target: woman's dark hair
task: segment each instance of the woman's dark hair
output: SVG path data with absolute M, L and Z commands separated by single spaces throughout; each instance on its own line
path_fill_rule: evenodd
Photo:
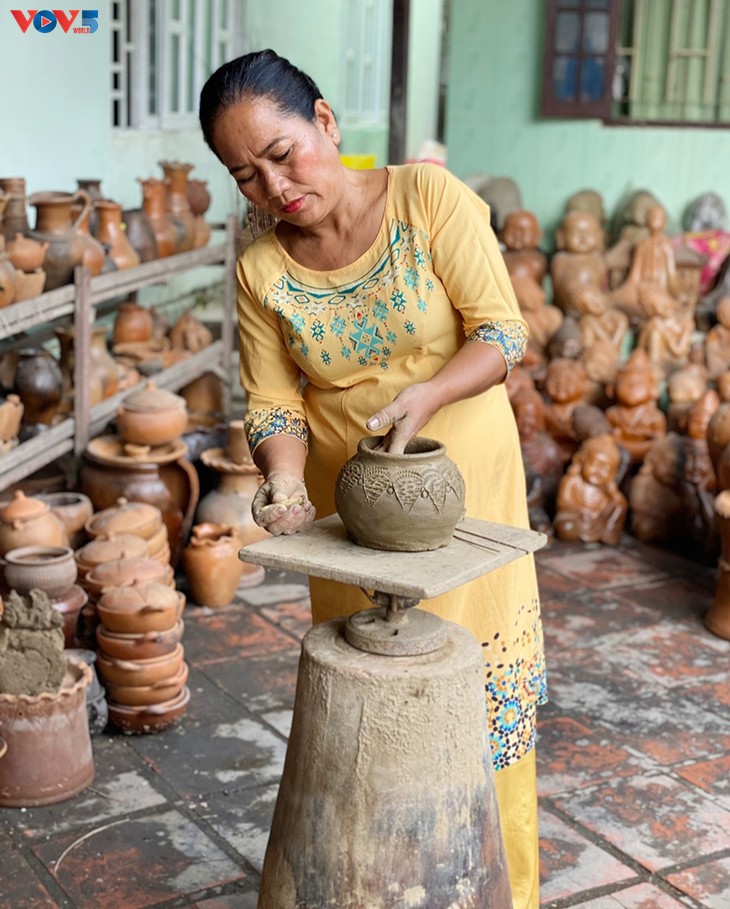
M 314 104 L 322 95 L 318 87 L 310 77 L 271 49 L 248 53 L 224 64 L 209 77 L 200 94 L 199 118 L 205 140 L 213 152 L 217 154 L 213 141 L 213 131 L 218 116 L 231 106 L 247 98 L 267 98 L 276 104 L 283 113 L 298 116 L 309 121 L 315 121 Z

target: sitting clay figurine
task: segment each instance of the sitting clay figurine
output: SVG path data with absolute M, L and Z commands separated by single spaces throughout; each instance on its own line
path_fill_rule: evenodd
M 559 358 L 549 362 L 544 384 L 544 390 L 548 399 L 545 411 L 546 427 L 548 432 L 558 444 L 562 455 L 562 461 L 567 464 L 578 446 L 572 422 L 573 412 L 578 405 L 585 402 L 588 386 L 585 371 L 580 363 L 567 358 Z
M 550 268 L 554 292 L 555 303 L 566 313 L 575 314 L 570 293 L 571 286 L 588 284 L 602 290 L 608 289 L 608 273 L 607 266 L 603 253 L 603 233 L 600 223 L 589 211 L 568 211 L 556 233 L 556 243 L 559 249 L 552 258 Z
M 699 364 L 690 362 L 682 368 L 672 373 L 668 379 L 666 387 L 668 402 L 666 411 L 668 430 L 683 433 L 687 432 L 687 417 L 692 407 L 708 389 L 707 370 Z
M 642 461 L 656 437 L 666 432 L 666 417 L 658 407 L 659 387 L 653 367 L 644 351 L 638 348 L 631 355 L 628 361 L 618 370 L 614 391 L 617 403 L 607 409 L 606 415 L 613 427 L 616 441 L 629 451 L 632 463 L 636 464 Z
M 717 488 L 717 481 L 707 442 L 707 431 L 710 420 L 720 405 L 719 397 L 714 390 L 708 390 L 691 410 L 687 422 L 688 436 L 684 439 L 685 459 L 682 486 L 684 508 L 683 523 L 687 537 L 707 556 L 713 555 L 718 544 L 714 516 L 714 499 Z
M 621 462 L 621 455 L 618 447 L 610 435 L 601 435 L 587 439 L 575 455 L 567 473 L 560 482 L 554 526 L 556 535 L 559 539 L 568 541 L 601 542 L 610 545 L 618 544 L 627 514 L 628 504 L 624 495 L 620 492 L 616 480 Z
M 686 363 L 689 355 L 694 329 L 694 320 L 680 309 L 678 301 L 669 295 L 651 295 L 643 299 L 644 311 L 647 318 L 640 331 L 636 347 L 645 350 L 649 359 L 665 376 Z
M 614 301 L 636 324 L 640 323 L 664 304 L 668 307 L 677 302 L 681 291 L 677 276 L 674 250 L 670 241 L 665 235 L 666 213 L 660 205 L 652 205 L 646 215 L 649 234 L 635 246 L 628 275 L 624 283 L 613 292 Z
M 538 248 L 542 233 L 534 214 L 525 210 L 512 212 L 506 217 L 501 237 L 504 247 L 503 256 L 518 301 L 522 307 L 526 299 L 530 300 L 533 308 L 543 303 L 545 299 L 543 283 L 547 268 L 547 255 Z
M 521 313 L 529 328 L 529 332 L 526 352 L 522 362 L 525 367 L 533 374 L 540 374 L 547 359 L 547 352 L 549 343 L 561 326 L 563 321 L 563 313 L 555 306 L 545 303 L 544 293 L 541 300 L 537 294 L 525 294 L 519 295 L 516 290 Z
M 712 327 L 707 333 L 705 341 L 705 352 L 708 371 L 711 378 L 716 379 L 724 372 L 730 368 L 730 296 L 725 296 L 718 301 L 716 309 L 717 324 Z
M 559 482 L 563 474 L 563 456 L 559 445 L 546 431 L 545 404 L 539 392 L 535 390 L 522 392 L 515 397 L 512 403 L 519 435 L 523 460 L 527 468 L 541 478 L 541 499 L 534 504 L 539 505 L 550 515 L 554 513 L 555 499 Z
M 565 212 L 587 212 L 591 213 L 604 231 L 605 228 L 605 211 L 603 199 L 600 193 L 595 190 L 589 189 L 584 189 L 572 194 L 565 203 Z
M 673 431 L 653 441 L 637 474 L 630 483 L 629 496 L 631 533 L 640 540 L 646 542 L 670 541 L 681 535 L 681 520 L 683 505 L 681 484 L 684 473 L 685 451 L 682 437 Z

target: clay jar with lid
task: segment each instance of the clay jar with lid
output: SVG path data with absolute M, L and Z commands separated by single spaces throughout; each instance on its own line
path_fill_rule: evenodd
M 211 608 L 221 608 L 231 604 L 243 570 L 243 564 L 238 558 L 240 543 L 235 528 L 230 526 L 205 523 L 193 527 L 188 545 L 183 552 L 183 563 L 187 580 L 190 599 L 200 606 L 207 606 Z
M 96 638 L 99 649 L 104 654 L 114 658 L 128 660 L 136 660 L 151 659 L 172 652 L 182 639 L 184 631 L 184 623 L 182 617 L 169 629 L 132 634 L 124 634 L 110 631 L 100 624 L 96 630 Z
M 111 533 L 95 538 L 75 552 L 75 557 L 82 585 L 87 573 L 102 563 L 120 559 L 147 556 L 148 548 L 146 540 L 133 534 L 118 534 Z
M 77 568 L 74 558 L 74 553 L 71 547 L 32 545 L 17 548 L 7 551 L 4 555 L 4 573 L 6 585 L 22 594 L 26 594 L 33 589 L 43 590 L 51 598 L 58 597 L 67 592 L 77 579 Z
M 342 468 L 335 484 L 335 506 L 352 540 L 359 545 L 374 549 L 396 551 L 425 551 L 444 547 L 451 541 L 456 524 L 464 517 L 465 484 L 462 476 L 455 464 L 447 457 L 445 446 L 438 441 L 422 437 L 411 439 L 403 454 L 375 450 L 382 437 L 368 437 L 360 440 L 357 452 Z
M 153 631 L 162 631 L 172 628 L 182 616 L 185 604 L 185 598 L 183 594 L 165 585 L 153 582 L 107 590 L 98 601 L 97 606 L 98 613 L 104 628 L 112 632 L 124 634 L 139 634 Z
M 85 585 L 90 597 L 97 601 L 108 589 L 138 585 L 149 582 L 155 582 L 174 588 L 175 584 L 173 568 L 168 564 L 164 565 L 155 559 L 143 556 L 113 560 L 99 564 L 85 575 Z
M 97 513 L 87 522 L 86 529 L 91 538 L 111 533 L 130 533 L 141 537 L 147 541 L 149 556 L 163 563 L 169 561 L 170 553 L 167 529 L 163 522 L 161 510 L 155 506 L 141 502 L 129 502 L 125 497 L 118 499 L 116 505 Z
M 140 390 L 132 393 L 125 398 L 116 415 L 116 425 L 122 439 L 126 442 L 155 448 L 172 442 L 181 436 L 187 425 L 187 411 L 184 398 L 169 391 L 157 387 L 151 380 Z
M 0 556 L 11 550 L 26 546 L 68 546 L 68 540 L 64 524 L 52 513 L 48 504 L 39 499 L 27 496 L 19 489 L 14 495 L 13 499 L 0 504 Z

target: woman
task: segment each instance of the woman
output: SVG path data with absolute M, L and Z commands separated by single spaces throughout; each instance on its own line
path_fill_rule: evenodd
M 335 477 L 366 431 L 384 434 L 383 448 L 400 452 L 417 433 L 441 440 L 465 477 L 469 515 L 528 528 L 525 485 L 517 432 L 503 381 L 524 350 L 527 334 L 490 224 L 488 207 L 441 166 L 419 165 L 357 171 L 344 168 L 338 155 L 339 134 L 334 113 L 310 78 L 269 49 L 227 63 L 211 76 L 201 95 L 200 114 L 204 137 L 249 201 L 279 221 L 244 252 L 238 264 L 241 378 L 247 397 L 246 425 L 253 456 L 265 479 L 254 503 L 254 518 L 273 534 L 297 532 L 319 516 L 333 513 Z M 529 556 L 421 606 L 471 629 L 484 648 L 490 733 L 500 813 L 515 907 L 538 907 L 537 807 L 534 754 L 535 708 L 545 697 L 541 628 L 533 560 Z M 314 621 L 322 621 L 372 606 L 360 590 L 313 578 L 311 586 Z

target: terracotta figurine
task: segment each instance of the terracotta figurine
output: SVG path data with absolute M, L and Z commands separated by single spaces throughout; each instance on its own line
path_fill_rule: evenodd
M 652 294 L 643 297 L 643 308 L 647 318 L 640 331 L 637 346 L 646 351 L 649 360 L 665 375 L 684 364 L 688 358 L 695 326 L 692 318 L 681 311 L 677 300 L 669 295 Z
M 629 493 L 630 517 L 630 527 L 632 535 L 645 542 L 666 542 L 677 538 L 681 533 L 681 519 L 683 507 L 681 485 L 684 472 L 685 453 L 682 436 L 670 431 L 653 442 L 637 474 L 631 482 Z
M 555 234 L 558 250 L 552 258 L 550 268 L 554 292 L 555 302 L 565 313 L 576 314 L 570 292 L 571 286 L 588 284 L 602 290 L 608 290 L 608 273 L 607 266 L 603 253 L 603 233 L 600 223 L 589 211 L 569 211 Z
M 666 432 L 666 417 L 658 407 L 659 391 L 657 379 L 653 368 L 644 350 L 637 349 L 632 354 L 626 364 L 620 368 L 617 374 L 615 386 L 615 395 L 617 403 L 607 409 L 606 414 L 613 427 L 616 440 L 629 451 L 632 463 L 636 464 L 642 461 L 656 437 Z
M 707 333 L 705 341 L 706 361 L 710 377 L 716 379 L 722 373 L 730 368 L 730 296 L 725 296 L 718 301 L 716 309 L 717 324 L 712 327 Z
M 519 432 L 521 449 L 524 463 L 535 474 L 541 478 L 542 495 L 540 504 L 549 515 L 553 514 L 558 485 L 563 473 L 564 458 L 558 442 L 546 430 L 545 404 L 539 392 L 526 390 L 517 395 L 512 403 Z
M 506 217 L 501 237 L 504 248 L 503 255 L 517 299 L 521 307 L 526 299 L 530 300 L 533 308 L 544 302 L 545 294 L 542 284 L 547 270 L 547 255 L 538 248 L 542 233 L 536 218 L 530 211 L 520 210 L 511 213 Z
M 545 413 L 547 430 L 560 446 L 563 463 L 569 461 L 578 446 L 572 423 L 573 412 L 578 405 L 585 402 L 587 390 L 587 377 L 581 364 L 568 358 L 558 358 L 550 362 L 545 379 L 544 390 L 548 398 Z

